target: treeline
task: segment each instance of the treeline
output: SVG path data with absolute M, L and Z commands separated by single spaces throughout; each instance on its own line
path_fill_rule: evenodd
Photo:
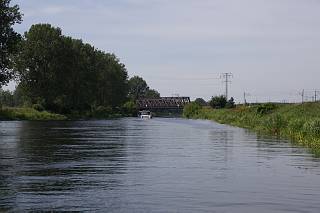
M 195 116 L 203 107 L 209 109 L 207 108 L 216 109 L 221 109 L 225 108 L 229 109 L 237 107 L 236 106 L 233 97 L 231 97 L 228 101 L 227 98 L 223 95 L 219 95 L 221 96 L 213 96 L 208 102 L 201 98 L 198 98 L 194 101 L 184 107 L 183 114 L 183 116 L 187 118 L 191 118 Z
M 64 114 L 68 114 L 76 111 L 80 112 L 92 110 L 98 107 L 109 107 L 114 108 L 123 104 L 126 100 L 128 88 L 127 81 L 128 75 L 124 65 L 120 62 L 116 56 L 96 49 L 92 46 L 76 39 L 62 35 L 61 29 L 53 27 L 48 24 L 38 24 L 32 26 L 29 31 L 25 33 L 24 39 L 21 43 L 21 48 L 19 53 L 16 58 L 15 70 L 17 71 L 19 79 L 19 84 L 18 88 L 29 98 L 30 103 L 40 105 L 51 111 Z
M 143 78 L 135 76 L 128 80 L 128 73 L 123 63 L 113 54 L 101 51 L 89 44 L 83 43 L 82 40 L 76 39 L 63 35 L 60 28 L 51 26 L 50 24 L 34 24 L 22 37 L 17 33 L 9 35 L 1 39 L 1 48 L 8 44 L 12 44 L 12 49 L 1 49 L 1 54 L 5 52 L 11 52 L 5 56 L 6 60 L 1 60 L 0 86 L 6 84 L 10 80 L 14 79 L 17 83 L 16 91 L 12 92 L 6 91 L 0 91 L 0 105 L 13 106 L 23 106 L 32 107 L 38 110 L 46 110 L 57 113 L 77 116 L 87 115 L 92 116 L 116 113 L 126 113 L 132 114 L 135 110 L 135 101 L 140 98 L 145 97 L 158 97 L 161 95 L 155 90 L 151 90 Z M 2 16 L 7 18 L 16 17 L 15 19 L 1 25 L 2 38 L 6 32 L 4 26 L 14 32 L 12 28 L 13 24 L 21 22 L 21 16 L 17 5 L 10 7 L 10 0 L 1 1 L 0 9 Z
M 196 100 L 193 102 L 201 106 L 211 106 L 213 108 L 234 108 L 235 106 L 234 98 L 232 96 L 228 101 L 227 98 L 223 95 L 219 95 L 221 96 L 213 96 L 208 102 L 201 98 L 194 99 Z

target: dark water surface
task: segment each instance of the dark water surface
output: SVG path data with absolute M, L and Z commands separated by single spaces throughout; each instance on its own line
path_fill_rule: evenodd
M 51 210 L 117 212 L 288 212 L 320 212 L 320 160 L 307 153 L 304 149 L 295 147 L 285 141 L 260 136 L 245 130 L 217 124 L 212 122 L 177 119 L 162 119 L 142 120 L 130 118 L 104 121 L 52 122 L 0 122 L 0 211 L 11 211 L 15 212 Z

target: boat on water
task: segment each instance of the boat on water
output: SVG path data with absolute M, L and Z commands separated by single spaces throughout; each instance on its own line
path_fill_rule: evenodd
M 143 119 L 151 119 L 152 117 L 152 113 L 150 111 L 146 110 L 141 110 L 143 111 L 139 111 L 139 117 Z

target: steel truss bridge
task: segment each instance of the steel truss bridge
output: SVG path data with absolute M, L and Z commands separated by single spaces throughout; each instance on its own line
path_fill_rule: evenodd
M 159 97 L 161 98 L 149 99 L 141 99 L 137 100 L 137 105 L 139 110 L 161 111 L 164 110 L 176 110 L 178 111 L 183 110 L 184 106 L 189 103 L 190 103 L 190 97 Z

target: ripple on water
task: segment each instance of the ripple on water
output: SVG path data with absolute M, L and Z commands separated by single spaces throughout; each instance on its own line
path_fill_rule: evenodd
M 0 210 L 27 211 L 39 211 L 48 210 L 130 212 L 277 212 L 317 212 L 320 208 L 320 162 L 304 149 L 295 147 L 287 141 L 259 135 L 243 129 L 222 125 L 209 121 L 160 118 L 145 120 L 127 118 L 104 121 L 23 122 L 0 122 Z

